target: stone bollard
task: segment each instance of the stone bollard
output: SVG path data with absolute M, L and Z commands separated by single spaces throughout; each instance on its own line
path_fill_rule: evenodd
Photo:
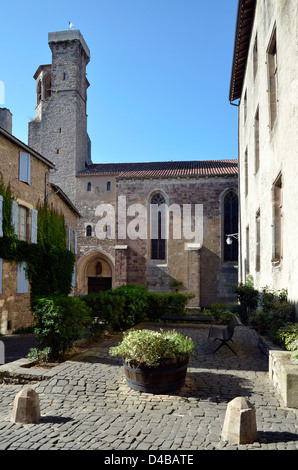
M 231 443 L 238 444 L 250 444 L 254 442 L 257 437 L 256 414 L 254 406 L 244 397 L 237 397 L 228 403 L 221 438 Z
M 16 396 L 14 402 L 13 415 L 12 420 L 16 423 L 28 424 L 31 423 L 37 423 L 40 418 L 40 414 L 39 397 L 37 393 L 32 389 L 28 387 L 24 387 Z

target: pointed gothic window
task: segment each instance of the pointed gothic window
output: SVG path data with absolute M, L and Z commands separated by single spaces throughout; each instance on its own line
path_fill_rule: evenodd
M 153 215 L 152 208 L 151 208 L 150 218 L 151 224 L 151 260 L 165 260 L 166 256 L 166 250 L 165 229 L 164 231 L 165 223 L 165 217 L 163 211 L 159 210 Z M 153 205 L 162 206 L 160 205 L 165 204 L 165 200 L 164 196 L 160 193 L 155 193 L 151 199 L 151 206 Z
M 224 261 L 238 261 L 238 240 L 233 237 L 232 244 L 226 244 L 226 236 L 230 234 L 238 234 L 238 197 L 234 191 L 229 191 L 226 195 L 224 199 Z

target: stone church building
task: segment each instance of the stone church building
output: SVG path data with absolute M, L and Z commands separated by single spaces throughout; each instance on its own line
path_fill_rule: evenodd
M 86 112 L 88 81 L 86 77 L 86 67 L 90 59 L 90 51 L 79 29 L 49 33 L 48 40 L 52 55 L 52 63 L 39 66 L 34 76 L 36 83 L 36 118 L 29 123 L 29 134 L 28 145 L 45 156 L 55 164 L 56 170 L 51 172 L 51 181 L 61 187 L 76 206 L 81 215 L 78 230 L 78 257 L 76 287 L 77 293 L 97 292 L 124 284 L 146 285 L 151 291 L 164 292 L 174 290 L 178 284 L 182 291 L 195 293 L 195 297 L 191 301 L 192 307 L 208 307 L 214 302 L 228 302 L 235 299 L 228 284 L 237 282 L 238 244 L 234 237 L 231 246 L 226 243 L 226 235 L 238 233 L 238 160 L 124 163 L 92 163 L 90 140 L 87 131 L 87 117 Z

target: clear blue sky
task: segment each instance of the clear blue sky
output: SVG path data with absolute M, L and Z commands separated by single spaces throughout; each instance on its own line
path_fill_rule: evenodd
M 201 160 L 237 158 L 237 109 L 228 102 L 238 0 L 52 0 L 48 2 L 18 0 L 1 3 L 0 55 L 0 79 L 5 85 L 5 105 L 13 114 L 13 134 L 27 144 L 28 138 L 28 121 L 35 117 L 35 83 L 33 75 L 40 64 L 51 63 L 51 54 L 47 41 L 49 32 L 67 30 L 69 20 L 81 31 L 91 51 L 91 60 L 87 68 L 90 85 L 88 92 L 88 132 L 92 142 L 92 162 L 166 161 L 173 160 Z

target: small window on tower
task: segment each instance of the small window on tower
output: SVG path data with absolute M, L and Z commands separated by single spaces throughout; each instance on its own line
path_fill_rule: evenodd
M 91 182 L 88 182 L 87 187 L 87 191 L 91 191 Z
M 46 79 L 45 84 L 45 92 L 46 98 L 50 98 L 51 96 L 51 75 L 50 73 Z
M 111 183 L 109 180 L 107 183 L 107 189 L 108 191 L 111 190 Z
M 63 80 L 67 79 L 66 78 L 66 74 L 64 72 L 63 74 Z

